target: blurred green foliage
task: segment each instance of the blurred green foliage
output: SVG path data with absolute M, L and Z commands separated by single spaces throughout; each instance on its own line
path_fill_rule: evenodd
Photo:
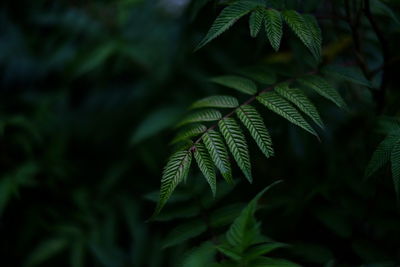
M 382 48 L 367 19 L 363 16 L 358 26 L 365 63 L 374 75 L 367 77 L 374 87 L 386 81 L 386 93 L 383 110 L 376 113 L 375 89 L 369 89 L 362 85 L 333 80 L 350 108 L 348 112 L 339 110 L 325 100 L 313 97 L 325 122 L 326 131 L 320 133 L 321 143 L 270 113 L 262 115 L 270 130 L 276 149 L 275 157 L 267 160 L 251 143 L 254 183 L 250 186 L 243 177 L 235 187 L 219 183 L 215 200 L 196 168 L 190 172 L 187 183 L 178 188 L 155 222 L 146 222 L 153 212 L 157 200 L 162 168 L 173 148 L 168 145 L 173 136 L 174 126 L 192 102 L 202 97 L 232 92 L 208 81 L 211 76 L 243 73 L 255 69 L 271 70 L 271 77 L 261 77 L 265 84 L 273 83 L 277 77 L 291 77 L 311 68 L 315 62 L 304 46 L 286 28 L 280 52 L 274 53 L 262 31 L 256 39 L 250 38 L 247 19 L 238 21 L 231 29 L 197 52 L 193 52 L 220 11 L 224 1 L 144 0 L 58 0 L 13 1 L 3 0 L 0 6 L 0 266 L 107 266 L 206 266 L 197 259 L 224 261 L 226 256 L 214 250 L 214 238 L 224 234 L 254 196 L 275 180 L 285 180 L 260 199 L 261 210 L 256 215 L 261 232 L 269 238 L 290 245 L 270 252 L 260 265 L 275 266 L 267 259 L 286 259 L 304 266 L 398 266 L 400 262 L 400 215 L 389 166 L 385 166 L 369 179 L 364 179 L 364 172 L 373 152 L 386 133 L 379 115 L 399 118 L 400 94 L 395 81 L 399 55 L 399 2 L 371 0 L 371 10 L 387 41 L 389 55 L 384 78 Z M 331 16 L 345 17 L 344 0 L 308 1 L 269 1 L 318 16 L 323 36 L 323 64 L 356 62 L 351 29 L 346 21 Z M 355 16 L 362 0 L 351 0 L 350 9 Z

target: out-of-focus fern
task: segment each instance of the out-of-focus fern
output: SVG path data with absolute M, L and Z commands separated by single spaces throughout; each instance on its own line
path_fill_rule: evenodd
M 377 148 L 374 152 L 366 169 L 365 174 L 366 177 L 370 177 L 377 171 L 390 161 L 394 186 L 398 201 L 400 198 L 400 126 L 399 128 L 400 122 L 397 118 L 390 121 L 383 119 L 383 121 L 387 122 L 383 124 L 386 135 L 385 139 L 379 144 Z

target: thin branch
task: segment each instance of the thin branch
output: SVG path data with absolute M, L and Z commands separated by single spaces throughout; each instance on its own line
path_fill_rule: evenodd
M 356 59 L 359 66 L 364 74 L 368 79 L 369 75 L 369 71 L 365 60 L 363 56 L 360 38 L 359 27 L 360 19 L 360 15 L 361 13 L 359 9 L 355 15 L 354 17 L 352 13 L 351 14 L 350 6 L 350 2 L 349 0 L 345 0 L 345 9 L 347 21 L 350 27 L 353 41 Z
M 383 72 L 381 85 L 379 90 L 375 94 L 375 98 L 377 102 L 377 109 L 380 114 L 382 112 L 385 104 L 385 96 L 386 90 L 388 83 L 388 69 L 390 57 L 389 50 L 389 46 L 387 41 L 383 33 L 380 29 L 374 17 L 371 12 L 370 5 L 370 0 L 365 0 L 364 12 L 366 17 L 371 25 L 374 32 L 377 37 L 380 44 L 382 50 L 383 62 L 382 68 Z

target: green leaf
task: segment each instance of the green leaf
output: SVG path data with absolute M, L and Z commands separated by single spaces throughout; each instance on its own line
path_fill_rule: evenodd
M 220 14 L 216 19 L 208 32 L 205 37 L 198 45 L 195 50 L 198 50 L 209 42 L 217 37 L 228 29 L 240 18 L 259 6 L 263 6 L 261 4 L 253 1 L 238 1 L 224 8 Z
M 195 145 L 194 156 L 198 166 L 204 176 L 209 184 L 211 188 L 212 192 L 215 198 L 216 192 L 216 176 L 214 168 L 214 165 L 210 156 L 207 150 L 203 144 L 199 143 Z
M 322 69 L 322 71 L 324 74 L 332 76 L 341 79 L 346 80 L 353 83 L 368 87 L 372 87 L 372 85 L 370 81 L 365 78 L 365 77 L 359 69 L 355 67 L 348 67 L 333 65 L 329 66 L 327 66 Z
M 377 148 L 374 152 L 369 162 L 365 172 L 365 177 L 369 177 L 389 161 L 391 156 L 392 150 L 396 143 L 399 141 L 400 137 L 398 136 L 393 135 L 389 135 L 379 144 Z
M 276 86 L 274 89 L 276 92 L 286 99 L 291 102 L 307 115 L 320 127 L 323 129 L 324 125 L 316 108 L 313 103 L 309 100 L 302 90 L 295 88 L 290 88 L 288 84 L 287 83 Z
M 238 106 L 239 105 L 238 100 L 234 97 L 230 96 L 226 96 L 218 95 L 217 96 L 213 96 L 207 97 L 195 102 L 196 103 L 192 104 L 191 108 L 204 108 L 208 107 L 223 108 L 234 108 Z
M 245 137 L 242 131 L 239 126 L 233 118 L 225 118 L 219 122 L 219 127 L 221 132 L 224 137 L 229 148 L 238 165 L 250 183 L 252 182 L 251 168 L 250 157 Z
M 198 236 L 204 232 L 205 232 L 207 228 L 204 222 L 203 222 L 199 220 L 196 220 L 181 224 L 172 229 L 169 233 L 165 239 L 163 243 L 163 249 L 173 246 L 177 245 L 186 241 L 190 239 Z
M 238 91 L 246 94 L 253 95 L 257 92 L 257 87 L 255 83 L 252 80 L 238 76 L 230 75 L 226 75 L 224 76 L 220 76 L 212 78 L 211 81 L 218 84 L 234 89 Z
M 174 107 L 164 107 L 166 108 L 161 108 L 151 113 L 147 116 L 145 118 L 138 126 L 132 135 L 130 141 L 132 145 L 139 143 L 148 138 L 154 136 L 160 132 L 166 129 L 172 125 L 177 122 L 177 118 L 178 118 L 182 111 L 181 109 Z
M 270 85 L 275 83 L 276 81 L 276 74 L 273 70 L 263 66 L 250 66 L 252 67 L 247 67 L 242 69 L 238 71 L 238 73 L 264 85 Z
M 225 180 L 229 183 L 233 183 L 232 176 L 231 167 L 230 165 L 228 153 L 222 138 L 220 134 L 214 130 L 210 130 L 204 134 L 202 138 L 206 147 L 210 154 L 213 161 L 216 166 L 220 171 Z
M 264 17 L 263 9 L 256 9 L 256 10 L 252 12 L 250 16 L 249 21 L 250 34 L 253 38 L 257 36 L 261 28 Z
M 62 251 L 67 248 L 68 243 L 66 239 L 62 238 L 57 238 L 53 239 L 47 240 L 43 242 L 37 247 L 36 248 L 28 258 L 25 264 L 26 267 L 42 265 L 43 263 L 56 255 Z
M 323 78 L 319 76 L 311 75 L 297 80 L 299 82 L 309 88 L 314 90 L 315 92 L 336 104 L 339 108 L 347 109 L 347 106 L 343 99 L 340 95 L 331 84 L 327 82 L 324 78 Z
M 400 138 L 399 138 L 396 145 L 393 148 L 391 154 L 391 161 L 392 173 L 393 181 L 397 197 L 398 201 L 400 198 Z
M 276 181 L 257 194 L 242 211 L 241 213 L 235 220 L 230 227 L 226 235 L 227 240 L 230 245 L 234 247 L 237 252 L 241 253 L 247 248 L 259 240 L 260 234 L 259 224 L 255 221 L 254 215 L 257 207 L 257 203 L 264 193 L 272 187 L 282 181 Z
M 238 117 L 249 131 L 252 137 L 253 137 L 261 151 L 262 151 L 267 158 L 274 155 L 274 152 L 272 146 L 272 141 L 269 132 L 265 126 L 263 121 L 256 109 L 249 105 L 243 105 L 235 111 Z
M 213 263 L 216 252 L 216 249 L 214 244 L 210 242 L 205 242 L 207 243 L 204 243 L 200 246 L 193 249 L 187 254 L 182 263 L 181 267 L 202 267 L 207 266 Z
M 161 180 L 161 186 L 159 200 L 155 211 L 152 217 L 153 218 L 159 213 L 168 200 L 174 190 L 179 183 L 183 181 L 187 177 L 190 167 L 192 156 L 191 151 L 179 151 L 173 154 L 170 158 L 165 168 L 164 169 L 163 176 Z
M 266 243 L 258 245 L 254 247 L 248 249 L 245 253 L 245 258 L 249 260 L 252 259 L 253 259 L 266 254 L 276 249 L 284 247 L 288 247 L 288 245 L 283 243 L 273 242 L 269 242 L 271 243 Z
M 271 44 L 275 51 L 279 51 L 280 44 L 282 37 L 283 32 L 282 29 L 282 18 L 280 12 L 274 9 L 269 9 L 264 11 L 265 17 L 265 30 L 268 38 Z
M 391 18 L 398 26 L 400 25 L 400 21 L 396 14 L 393 12 L 392 8 L 387 6 L 385 3 L 380 0 L 372 0 L 370 1 L 371 7 L 371 12 L 372 12 L 379 15 L 385 15 Z
M 204 110 L 198 111 L 189 115 L 185 118 L 177 125 L 178 127 L 191 123 L 200 122 L 215 121 L 221 119 L 222 117 L 221 113 L 217 110 L 213 109 L 208 109 Z
M 322 48 L 322 35 L 321 30 L 314 16 L 308 14 L 304 14 L 303 17 L 309 29 L 310 30 L 314 45 L 313 44 L 312 49 L 314 50 L 313 54 L 318 58 L 321 58 Z
M 312 28 L 316 25 L 312 25 L 309 20 L 304 18 L 301 14 L 293 10 L 286 10 L 282 12 L 282 14 L 285 20 L 288 25 L 310 51 L 314 57 L 318 60 L 320 59 L 320 53 L 321 49 L 319 41 L 320 36 L 318 36 L 317 31 Z
M 272 111 L 285 118 L 292 123 L 302 128 L 312 134 L 318 138 L 318 135 L 302 116 L 290 103 L 280 96 L 274 92 L 267 92 L 257 97 L 258 101 Z
M 237 252 L 231 248 L 226 246 L 221 245 L 216 247 L 218 251 L 235 261 L 240 261 L 242 258 L 242 256 Z
M 207 127 L 201 124 L 193 124 L 188 126 L 179 132 L 176 136 L 171 142 L 171 144 L 174 144 L 178 142 L 186 140 L 199 135 L 203 133 L 207 130 Z

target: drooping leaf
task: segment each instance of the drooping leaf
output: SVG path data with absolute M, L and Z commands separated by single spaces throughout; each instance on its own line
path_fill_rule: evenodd
M 165 239 L 163 243 L 163 248 L 167 248 L 184 242 L 201 234 L 206 231 L 207 227 L 206 227 L 205 223 L 199 220 L 194 220 L 179 225 L 172 229 L 169 233 Z
M 320 54 L 319 52 L 321 49 L 319 41 L 320 36 L 318 36 L 316 29 L 312 30 L 315 26 L 306 19 L 300 14 L 296 11 L 292 10 L 286 10 L 281 12 L 286 22 L 292 30 L 299 38 L 303 43 L 310 51 L 317 61 L 320 59 Z
M 207 127 L 201 124 L 195 123 L 197 124 L 193 124 L 189 125 L 180 131 L 176 136 L 171 142 L 171 144 L 174 144 L 178 142 L 186 140 L 199 135 L 207 130 Z
M 42 265 L 46 261 L 54 257 L 59 253 L 65 249 L 67 248 L 68 242 L 69 241 L 64 238 L 53 238 L 55 239 L 50 239 L 43 242 L 30 254 L 25 263 L 25 266 L 29 267 L 38 266 Z
M 187 254 L 183 260 L 181 267 L 202 267 L 210 265 L 214 262 L 214 257 L 216 253 L 215 245 L 214 244 L 210 242 L 206 242 L 201 245 L 200 246 L 193 249 Z
M 312 102 L 308 99 L 304 92 L 299 89 L 295 88 L 290 88 L 288 84 L 286 83 L 276 86 L 274 90 L 280 95 L 285 98 L 296 106 L 313 120 L 319 127 L 324 128 L 324 125 L 316 108 Z
M 372 85 L 370 81 L 366 79 L 362 72 L 357 68 L 356 67 L 348 66 L 347 67 L 343 66 L 334 65 L 330 65 L 323 68 L 322 71 L 324 74 L 332 76 L 341 79 L 367 87 L 372 87 Z
M 222 114 L 217 110 L 213 109 L 207 109 L 205 110 L 197 111 L 189 115 L 181 121 L 178 125 L 178 126 L 182 126 L 186 124 L 200 122 L 214 121 L 218 120 L 222 118 Z
M 265 29 L 267 37 L 269 40 L 271 45 L 275 51 L 279 51 L 280 44 L 282 37 L 283 32 L 282 29 L 282 18 L 280 12 L 274 9 L 268 9 L 264 11 L 265 17 Z
M 314 16 L 308 14 L 304 14 L 303 17 L 309 29 L 310 30 L 314 45 L 313 44 L 312 49 L 314 50 L 313 54 L 318 58 L 321 58 L 322 38 L 322 35 L 321 30 Z
M 391 152 L 391 162 L 392 176 L 395 189 L 398 201 L 400 198 L 400 137 L 397 142 L 393 148 Z
M 250 183 L 252 182 L 251 168 L 250 157 L 245 137 L 239 126 L 233 118 L 226 118 L 219 121 L 219 127 L 221 132 L 224 137 L 229 148 L 232 154 L 238 165 Z
M 224 76 L 220 76 L 212 78 L 211 81 L 224 86 L 234 89 L 238 91 L 246 94 L 253 95 L 257 92 L 257 87 L 255 83 L 252 80 L 238 76 L 230 75 L 226 75 Z
M 323 78 L 319 76 L 314 75 L 310 75 L 297 80 L 299 82 L 309 88 L 314 90 L 315 92 L 336 104 L 339 108 L 347 109 L 347 106 L 343 99 L 333 86 L 329 83 Z
M 400 137 L 398 136 L 393 135 L 389 135 L 379 144 L 377 148 L 374 152 L 369 162 L 365 172 L 365 176 L 368 177 L 370 176 L 384 165 L 389 161 L 391 156 L 392 150 L 395 145 L 398 141 Z
M 318 134 L 314 130 L 296 109 L 287 101 L 276 93 L 274 92 L 267 92 L 257 97 L 258 101 L 272 111 L 285 118 L 292 123 L 302 128 L 310 133 L 314 135 L 318 138 Z
M 393 10 L 382 1 L 380 0 L 371 0 L 370 2 L 371 8 L 371 12 L 372 12 L 379 15 L 385 15 L 389 17 L 399 26 L 400 26 L 400 21 L 398 17 Z
M 265 126 L 263 121 L 256 109 L 249 105 L 243 105 L 235 111 L 238 117 L 249 131 L 251 135 L 254 139 L 261 150 L 267 158 L 274 155 L 273 147 L 272 146 L 272 141 L 269 132 Z
M 208 153 L 207 149 L 205 147 L 202 143 L 199 143 L 195 145 L 194 156 L 198 166 L 204 176 L 209 184 L 211 188 L 212 192 L 215 198 L 216 192 L 216 176 L 214 168 L 214 165 L 210 156 Z
M 244 208 L 244 204 L 240 203 L 234 203 L 236 204 L 226 205 L 221 208 L 217 209 L 210 214 L 210 226 L 213 227 L 219 227 L 227 225 L 232 223 L 238 216 L 243 209 Z
M 192 104 L 191 108 L 204 108 L 208 107 L 223 108 L 234 108 L 238 106 L 239 105 L 238 100 L 234 97 L 230 96 L 216 95 L 218 96 L 213 96 L 207 97 L 197 101 L 193 104 Z
M 262 4 L 258 2 L 252 1 L 238 1 L 224 8 L 220 14 L 216 19 L 208 32 L 202 41 L 198 45 L 195 50 L 198 50 L 209 42 L 217 37 L 228 29 L 240 18 L 245 15 L 259 6 L 262 6 Z
M 250 34 L 253 38 L 257 36 L 261 28 L 264 17 L 263 9 L 256 9 L 256 10 L 252 12 L 250 16 L 249 21 Z
M 190 167 L 192 156 L 191 152 L 187 150 L 183 151 L 179 151 L 173 154 L 170 158 L 164 170 L 161 182 L 160 197 L 155 211 L 152 217 L 154 218 L 161 210 L 168 200 L 174 190 L 178 184 L 184 180 L 188 174 Z
M 225 180 L 229 183 L 233 183 L 232 177 L 232 173 L 230 164 L 229 159 L 228 152 L 221 136 L 218 132 L 214 130 L 210 130 L 204 134 L 202 138 L 207 149 L 213 161 L 216 166 L 220 171 Z

